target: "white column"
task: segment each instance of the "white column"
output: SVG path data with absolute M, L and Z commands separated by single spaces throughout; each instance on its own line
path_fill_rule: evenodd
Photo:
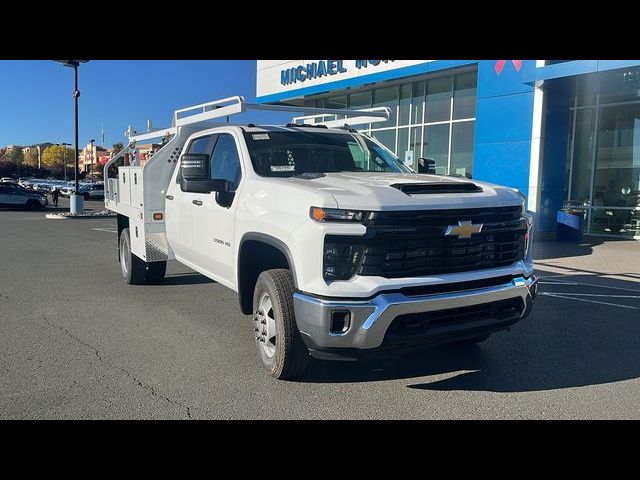
M 543 81 L 536 81 L 534 93 L 533 117 L 530 158 L 530 169 L 527 208 L 532 211 L 539 212 L 540 206 L 540 194 L 543 153 L 544 131 L 544 122 L 545 100 L 543 87 Z M 545 60 L 536 60 L 536 69 L 545 65 Z

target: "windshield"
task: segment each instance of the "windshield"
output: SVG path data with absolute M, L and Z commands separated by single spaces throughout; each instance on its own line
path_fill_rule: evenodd
M 262 176 L 292 176 L 310 173 L 351 172 L 381 172 L 412 173 L 410 169 L 404 165 L 391 153 L 365 136 L 354 133 L 342 133 L 295 131 L 269 131 L 267 132 L 245 132 L 245 138 L 255 171 Z

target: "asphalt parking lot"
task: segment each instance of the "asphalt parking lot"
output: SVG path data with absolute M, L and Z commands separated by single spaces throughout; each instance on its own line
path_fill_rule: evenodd
M 640 244 L 629 241 L 611 245 L 600 242 L 582 256 L 620 247 L 628 250 L 628 269 L 600 275 L 595 270 L 586 275 L 567 259 L 554 263 L 552 245 L 539 247 L 541 287 L 533 314 L 510 331 L 497 333 L 479 346 L 468 349 L 438 347 L 385 362 L 359 364 L 313 361 L 305 376 L 294 382 L 276 381 L 267 376 L 257 360 L 249 318 L 239 313 L 237 297 L 230 290 L 172 261 L 164 285 L 130 287 L 123 282 L 117 261 L 115 219 L 46 220 L 43 212 L 0 210 L 0 419 L 418 419 L 549 419 L 640 418 Z M 100 202 L 88 202 L 89 207 L 101 209 Z

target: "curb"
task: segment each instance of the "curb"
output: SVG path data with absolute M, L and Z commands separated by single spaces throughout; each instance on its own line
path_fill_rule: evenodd
M 68 219 L 92 219 L 113 218 L 117 216 L 116 214 L 81 214 L 59 213 L 49 213 L 45 215 L 47 219 L 65 220 Z

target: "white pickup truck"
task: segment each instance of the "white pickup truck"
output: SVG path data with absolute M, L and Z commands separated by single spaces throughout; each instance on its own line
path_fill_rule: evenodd
M 414 172 L 375 139 L 356 132 L 351 126 L 385 120 L 390 113 L 384 108 L 350 111 L 247 104 L 240 96 L 175 111 L 172 127 L 139 134 L 128 128 L 129 145 L 105 165 L 105 207 L 118 213 L 118 247 L 122 273 L 130 285 L 163 281 L 167 261 L 174 259 L 237 292 L 241 311 L 252 318 L 247 328 L 253 329 L 260 360 L 274 378 L 294 378 L 303 372 L 310 356 L 328 359 L 355 359 L 375 353 L 442 343 L 474 344 L 528 316 L 537 290 L 531 254 L 532 215 L 525 209 L 525 197 L 516 190 L 454 176 L 440 176 Z M 304 112 L 288 126 L 261 126 L 209 122 L 251 109 Z M 161 137 L 164 146 L 141 166 L 135 143 Z

